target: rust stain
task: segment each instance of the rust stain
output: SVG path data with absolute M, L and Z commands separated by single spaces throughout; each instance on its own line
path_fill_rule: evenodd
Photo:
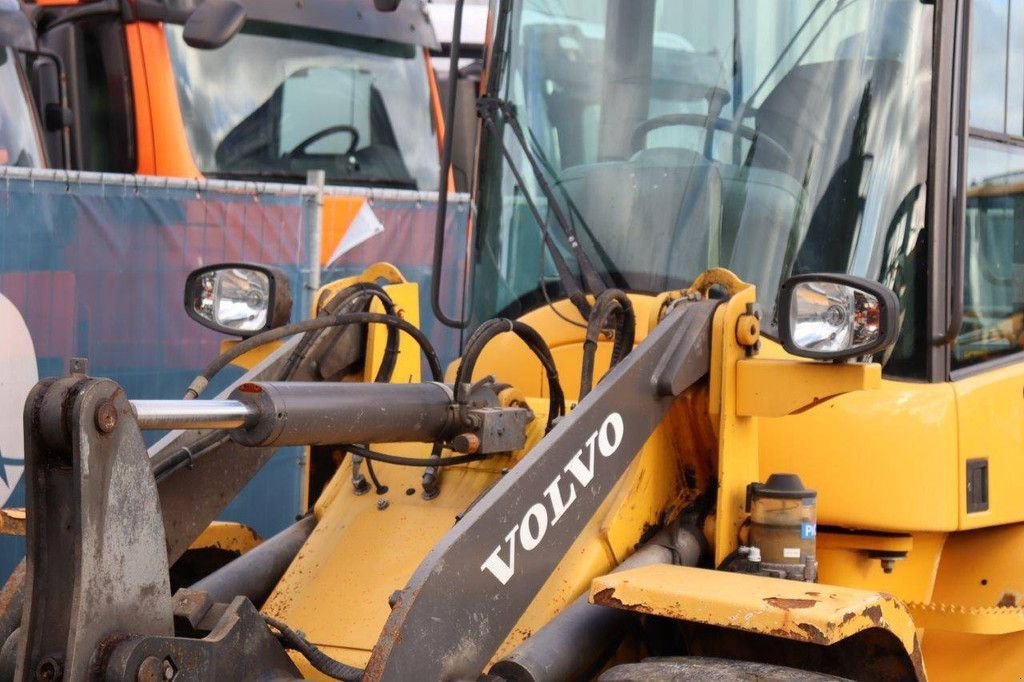
M 1021 602 L 1020 595 L 1012 592 L 1005 592 L 995 606 L 1000 607 L 1017 607 Z
M 867 608 L 863 611 L 863 615 L 869 619 L 876 626 L 881 626 L 883 617 L 881 606 L 876 604 L 876 605 Z
M 809 640 L 817 644 L 825 645 L 828 644 L 828 639 L 823 631 L 814 625 L 809 623 L 799 623 L 798 628 L 803 631 Z
M 624 606 L 621 601 L 614 596 L 615 588 L 607 588 L 593 594 L 593 603 L 620 608 Z
M 21 609 L 22 605 L 21 599 L 16 599 L 23 591 L 26 574 L 26 560 L 23 558 L 18 564 L 0 591 L 0 615 L 5 614 L 12 606 L 17 609 Z
M 765 602 L 774 607 L 785 610 L 796 609 L 810 608 L 819 603 L 816 599 L 798 599 L 788 598 L 771 597 L 763 599 Z

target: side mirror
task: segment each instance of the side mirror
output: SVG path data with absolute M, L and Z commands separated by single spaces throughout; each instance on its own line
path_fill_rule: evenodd
M 240 31 L 246 19 L 246 10 L 237 0 L 204 0 L 189 16 L 184 24 L 183 33 L 184 42 L 191 47 L 198 49 L 216 49 L 226 44 Z
M 400 4 L 401 0 L 374 0 L 375 7 L 378 11 L 385 12 L 394 12 Z
M 0 48 L 11 48 L 18 51 L 35 52 L 37 48 L 36 43 L 36 32 L 31 22 L 21 9 L 18 0 L 0 0 Z
M 796 356 L 828 360 L 843 360 L 872 354 L 887 348 L 895 342 L 899 332 L 899 300 L 892 290 L 876 282 L 859 277 L 833 274 L 808 274 L 791 277 L 781 287 L 778 300 L 779 334 L 784 350 Z
M 292 307 L 292 299 L 287 276 L 277 268 L 245 263 L 224 263 L 202 267 L 190 273 L 186 281 L 184 301 L 187 314 L 205 327 L 224 333 L 245 338 L 288 323 Z

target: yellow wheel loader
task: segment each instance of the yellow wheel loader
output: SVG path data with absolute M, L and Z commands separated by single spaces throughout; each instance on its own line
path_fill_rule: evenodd
M 492 7 L 470 253 L 461 311 L 442 311 L 435 280 L 431 313 L 465 332 L 458 359 L 447 369 L 421 332 L 418 289 L 385 263 L 317 291 L 312 320 L 289 324 L 288 280 L 270 266 L 240 263 L 204 266 L 185 285 L 185 309 L 205 326 L 240 337 L 175 400 L 138 401 L 76 360 L 68 376 L 41 381 L 26 402 L 27 563 L 0 592 L 0 676 L 22 680 L 705 680 L 1017 680 L 1024 674 L 1024 495 L 1020 494 L 1024 373 L 1024 219 L 1019 180 L 1023 118 L 1018 3 L 897 0 L 738 2 L 646 0 L 497 0 Z M 280 445 L 310 446 L 309 511 L 290 528 L 210 571 L 187 566 L 217 515 Z M 232 362 L 247 368 L 243 377 L 211 399 L 207 385 Z M 147 451 L 141 432 L 172 429 Z

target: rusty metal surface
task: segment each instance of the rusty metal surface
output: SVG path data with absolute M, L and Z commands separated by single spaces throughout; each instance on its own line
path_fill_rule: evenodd
M 24 536 L 26 532 L 26 511 L 22 508 L 2 508 L 0 511 L 0 534 L 20 536 Z
M 300 679 L 299 672 L 252 604 L 243 598 L 237 598 L 225 609 L 221 609 L 207 636 L 202 639 L 164 636 L 131 637 L 111 643 L 103 653 L 103 679 L 127 682 L 154 679 L 164 682 L 175 679 L 183 682 L 233 680 L 262 681 L 279 681 Z
M 173 631 L 167 561 L 157 492 L 143 440 L 123 390 L 112 381 L 75 377 L 41 382 L 30 394 L 25 411 L 28 522 L 25 595 L 17 673 L 18 680 L 34 676 L 80 680 L 90 676 L 93 657 L 100 644 L 124 632 L 167 635 Z
M 879 628 L 892 632 L 902 643 L 908 654 L 917 650 L 915 624 L 907 608 L 898 599 L 886 594 L 830 585 L 815 584 L 703 569 L 664 565 L 645 567 L 594 579 L 590 596 L 594 603 L 681 620 L 735 629 L 821 645 L 831 645 L 865 630 Z
M 24 601 L 24 588 L 26 573 L 26 560 L 22 559 L 8 578 L 0 592 L 0 647 L 20 625 Z
M 680 305 L 517 465 L 475 504 L 422 563 L 397 601 L 367 667 L 367 680 L 442 679 L 477 678 L 593 514 L 662 419 L 680 391 L 705 374 L 708 370 L 711 320 L 718 302 L 708 301 Z

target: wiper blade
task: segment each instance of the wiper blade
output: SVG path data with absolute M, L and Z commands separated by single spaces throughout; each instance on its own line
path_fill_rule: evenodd
M 542 236 L 569 297 L 586 319 L 589 315 L 590 308 L 583 291 L 551 239 L 547 229 L 547 221 L 542 218 L 506 145 L 502 136 L 498 131 L 494 120 L 499 112 L 512 130 L 540 188 L 554 214 L 556 220 L 566 239 L 578 265 L 583 279 L 583 284 L 590 293 L 597 296 L 607 288 L 603 280 L 579 242 L 575 229 L 563 210 L 561 204 L 547 180 L 526 139 L 513 106 L 503 99 L 485 97 L 478 100 L 477 107 L 478 113 L 501 147 L 503 155 L 516 178 L 530 209 L 542 230 Z

